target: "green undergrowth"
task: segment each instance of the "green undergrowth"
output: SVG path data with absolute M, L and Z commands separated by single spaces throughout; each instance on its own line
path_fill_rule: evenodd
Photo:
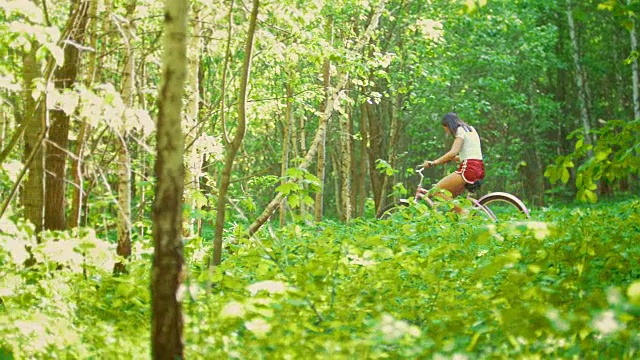
M 535 209 L 532 220 L 491 224 L 481 219 L 458 219 L 454 213 L 417 215 L 409 209 L 386 220 L 354 220 L 348 225 L 326 222 L 309 227 L 291 226 L 273 233 L 263 230 L 257 238 L 231 241 L 223 264 L 211 272 L 202 266 L 211 244 L 196 238 L 184 246 L 189 270 L 184 290 L 180 292 L 185 318 L 185 357 L 193 359 L 227 358 L 250 359 L 328 359 L 427 358 L 458 359 L 493 358 L 637 358 L 640 348 L 640 200 L 632 199 L 613 204 Z M 16 358 L 148 358 L 150 330 L 149 293 L 150 244 L 138 242 L 127 276 L 112 277 L 112 245 L 95 238 L 89 230 L 83 234 L 55 234 L 58 241 L 32 242 L 36 264 L 27 268 L 22 265 L 27 255 L 20 247 L 30 240 L 28 226 L 14 225 L 0 234 L 0 354 L 12 354 Z

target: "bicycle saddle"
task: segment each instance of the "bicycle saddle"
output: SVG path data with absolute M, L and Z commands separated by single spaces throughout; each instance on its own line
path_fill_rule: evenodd
M 469 192 L 473 193 L 479 190 L 481 186 L 484 182 L 483 180 L 478 180 L 471 184 L 467 183 L 466 182 L 465 187 Z

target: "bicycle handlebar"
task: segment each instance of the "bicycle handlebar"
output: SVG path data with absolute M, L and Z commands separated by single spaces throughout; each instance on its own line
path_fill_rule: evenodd
M 423 173 L 424 169 L 423 165 L 419 165 L 419 166 L 415 168 L 415 172 L 420 176 L 420 181 L 418 186 L 422 186 L 422 184 L 424 180 L 425 177 Z

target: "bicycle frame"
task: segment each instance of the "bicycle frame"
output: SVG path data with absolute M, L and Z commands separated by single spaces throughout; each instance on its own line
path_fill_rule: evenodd
M 430 190 L 427 189 L 422 185 L 424 180 L 423 167 L 419 167 L 415 171 L 419 174 L 420 178 L 419 184 L 417 186 L 416 191 L 413 199 L 417 202 L 422 200 L 426 202 L 431 207 L 436 206 L 432 199 L 428 196 Z M 484 212 L 493 220 L 497 220 L 496 215 L 488 208 L 482 205 L 478 200 L 471 196 L 467 193 L 466 198 L 472 203 L 474 207 L 480 209 Z
M 518 198 L 511 194 L 503 192 L 493 192 L 486 194 L 478 199 L 474 198 L 470 194 L 474 193 L 479 184 L 475 183 L 472 187 L 465 186 L 466 195 L 466 199 L 471 202 L 473 209 L 479 210 L 493 221 L 497 221 L 499 216 L 501 219 L 504 215 L 504 208 L 499 204 L 508 204 L 507 208 L 517 210 L 527 218 L 530 217 L 529 211 L 524 203 Z M 416 189 L 414 197 L 414 202 L 424 201 L 430 208 L 435 208 L 436 205 L 431 196 L 435 189 L 426 189 L 423 185 L 424 177 L 423 173 L 424 167 L 419 167 L 414 170 L 420 175 L 420 181 Z M 392 209 L 402 206 L 411 206 L 412 200 L 406 199 L 399 199 L 397 202 L 389 204 L 381 209 L 377 217 L 380 218 L 386 214 Z

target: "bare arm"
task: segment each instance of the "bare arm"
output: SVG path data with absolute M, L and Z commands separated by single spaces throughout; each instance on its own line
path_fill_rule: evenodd
M 456 137 L 450 150 L 439 158 L 433 161 L 428 161 L 430 160 L 425 161 L 424 166 L 426 168 L 436 165 L 443 164 L 448 162 L 452 160 L 459 160 L 458 154 L 460 151 L 464 141 L 462 138 Z

